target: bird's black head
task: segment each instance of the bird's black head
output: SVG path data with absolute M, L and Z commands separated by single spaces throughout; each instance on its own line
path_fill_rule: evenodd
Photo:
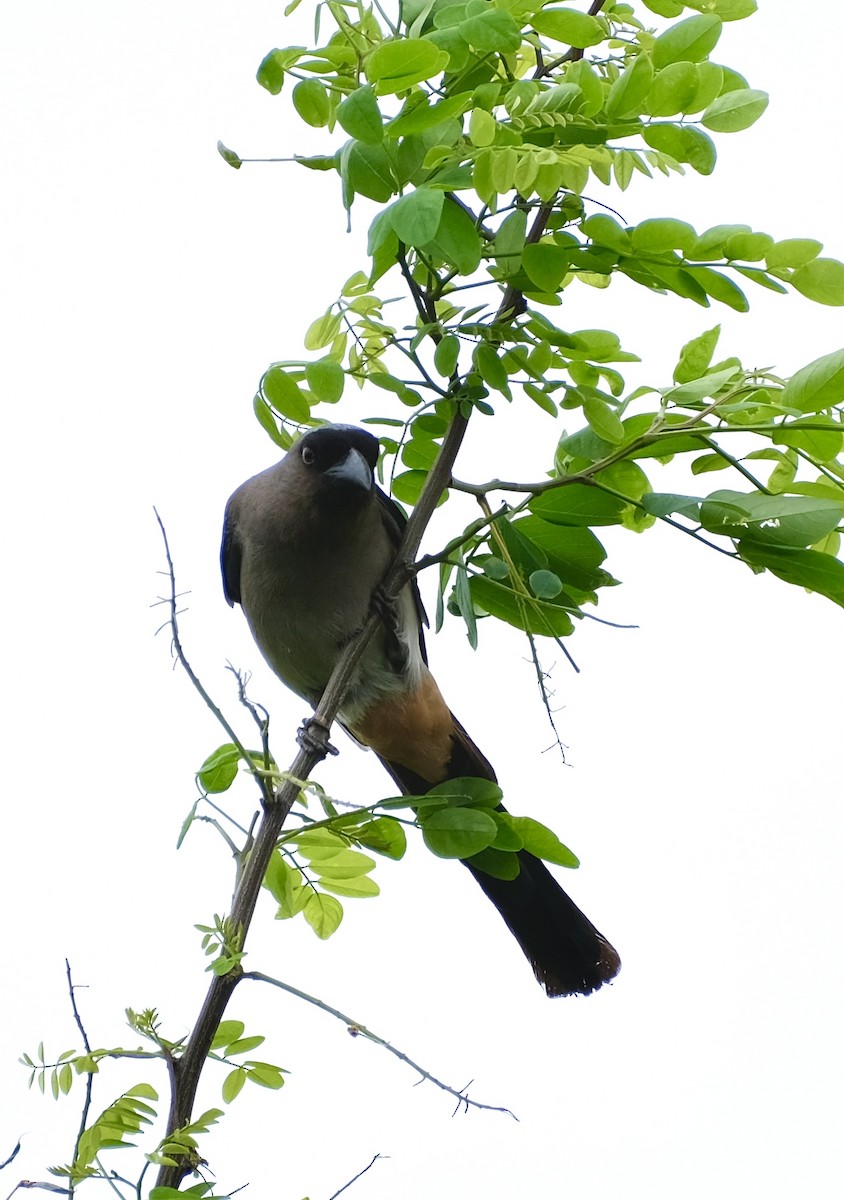
M 379 442 L 373 435 L 355 426 L 334 424 L 320 427 L 307 433 L 290 449 L 289 454 L 297 457 L 300 470 L 304 470 L 319 486 L 321 492 L 342 495 L 349 497 L 356 494 L 361 497 L 370 494 L 374 487 L 374 473 L 378 458 Z

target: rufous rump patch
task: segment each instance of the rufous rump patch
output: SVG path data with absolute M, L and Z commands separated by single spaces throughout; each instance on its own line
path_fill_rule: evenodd
M 432 784 L 440 782 L 446 778 L 452 752 L 453 718 L 432 675 L 425 669 L 419 686 L 411 692 L 393 694 L 371 706 L 351 730 L 361 741 L 370 746 L 384 759 L 404 766 Z

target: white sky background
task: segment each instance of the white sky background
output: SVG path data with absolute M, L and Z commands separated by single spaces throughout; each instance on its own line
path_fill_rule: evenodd
M 464 871 L 415 849 L 401 865 L 378 864 L 381 901 L 349 902 L 341 932 L 322 945 L 300 921 L 276 925 L 266 900 L 251 939 L 249 964 L 316 994 L 382 1034 L 441 1077 L 519 1115 L 452 1115 L 450 1099 L 325 1015 L 277 993 L 242 987 L 228 1013 L 269 1038 L 259 1054 L 292 1070 L 281 1094 L 247 1089 L 206 1144 L 224 1190 L 250 1181 L 249 1195 L 325 1200 L 378 1152 L 386 1156 L 348 1194 L 362 1200 L 536 1196 L 662 1200 L 829 1194 L 840 1171 L 841 923 L 839 771 L 841 610 L 742 568 L 669 530 L 608 532 L 609 568 L 625 585 L 602 598 L 601 615 L 639 626 L 624 632 L 589 623 L 572 640 L 580 677 L 558 660 L 553 678 L 570 768 L 545 748 L 551 740 L 521 640 L 483 627 L 481 651 L 473 656 L 456 621 L 429 651 L 451 705 L 495 763 L 510 807 L 548 820 L 584 861 L 563 883 L 623 955 L 618 982 L 587 1000 L 546 1001 L 508 934 Z M 273 708 L 276 756 L 287 762 L 303 707 L 266 672 L 241 620 L 223 601 L 216 567 L 222 507 L 233 487 L 276 457 L 250 412 L 255 381 L 271 359 L 298 357 L 302 332 L 363 261 L 364 206 L 346 236 L 337 179 L 281 164 L 229 170 L 214 151 L 218 136 L 243 155 L 317 153 L 334 143 L 291 119 L 288 99 L 261 91 L 253 75 L 266 50 L 302 39 L 274 2 L 8 3 L 2 10 L 4 410 L 6 801 L 0 863 L 4 946 L 0 1022 L 0 1161 L 24 1133 L 22 1154 L 2 1175 L 0 1194 L 70 1155 L 81 1090 L 57 1105 L 27 1091 L 17 1055 L 45 1038 L 49 1054 L 79 1045 L 67 1002 L 63 957 L 70 958 L 92 1043 L 134 1045 L 122 1009 L 158 1006 L 170 1037 L 188 1032 L 207 983 L 194 925 L 227 908 L 231 877 L 225 849 L 201 826 L 176 854 L 176 832 L 194 797 L 193 770 L 223 738 L 155 634 L 163 557 L 151 505 L 166 519 L 181 588 L 191 590 L 181 628 L 191 661 L 250 741 L 249 725 L 236 711 L 226 659 L 255 671 L 252 694 Z M 778 237 L 814 236 L 843 258 L 836 4 L 817 0 L 810 9 L 770 0 L 756 18 L 726 27 L 717 55 L 773 94 L 765 120 L 745 135 L 720 136 L 717 173 L 605 195 L 629 223 L 665 213 L 705 226 L 743 220 Z M 570 327 L 607 326 L 645 360 L 628 378 L 666 384 L 682 342 L 721 321 L 721 351 L 786 373 L 844 344 L 842 311 L 752 290 L 749 316 L 653 296 L 620 280 L 604 293 L 572 287 L 558 318 Z M 464 477 L 537 476 L 547 467 L 557 430 L 543 413 L 516 411 L 500 423 L 475 421 L 460 470 Z M 320 776 L 339 797 L 367 802 L 391 789 L 376 762 L 346 743 Z M 94 1108 L 143 1078 L 166 1090 L 162 1073 L 104 1066 Z M 343 408 L 345 420 L 388 409 L 381 393 Z M 233 803 L 244 817 L 253 800 L 245 782 Z M 222 1071 L 199 1100 L 218 1105 Z

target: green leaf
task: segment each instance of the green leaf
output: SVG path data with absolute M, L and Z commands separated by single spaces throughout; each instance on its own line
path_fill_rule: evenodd
M 438 75 L 448 63 L 449 54 L 427 39 L 400 38 L 381 42 L 365 59 L 364 66 L 367 79 L 375 85 L 379 95 L 398 93 L 405 90 L 414 84 Z
M 595 243 L 607 247 L 621 254 L 630 254 L 633 249 L 633 241 L 629 231 L 621 226 L 615 219 L 605 214 L 593 214 L 581 222 L 580 229 Z
M 529 817 L 512 817 L 513 827 L 521 838 L 526 851 L 545 861 L 569 868 L 577 868 L 580 864 L 576 855 L 560 841 L 556 834 L 543 824 Z
M 672 62 L 656 74 L 645 98 L 645 108 L 651 116 L 662 117 L 694 111 L 692 107 L 698 94 L 700 82 L 700 71 L 695 63 L 684 61 Z
M 503 811 L 493 811 L 492 815 L 498 828 L 496 838 L 491 849 L 507 852 L 515 852 L 523 848 L 522 839 L 515 829 L 513 819 L 510 814 Z
M 790 422 L 784 427 L 778 427 L 777 432 L 770 435 L 773 442 L 798 449 L 810 455 L 818 463 L 833 463 L 844 450 L 844 427 L 838 422 L 824 422 L 817 417 L 807 416 Z
M 478 373 L 486 384 L 494 390 L 500 391 L 509 397 L 509 392 L 507 371 L 493 346 L 489 342 L 483 341 L 476 346 L 473 355 L 473 363 Z
M 291 442 L 290 435 L 280 429 L 277 420 L 269 406 L 260 394 L 256 393 L 253 399 L 253 410 L 259 423 L 275 444 L 285 450 L 289 449 Z
M 707 453 L 693 460 L 691 464 L 691 471 L 694 476 L 698 475 L 727 469 L 732 465 L 729 460 L 719 453 Z
M 558 576 L 552 572 L 541 568 L 531 573 L 528 581 L 531 589 L 536 597 L 540 599 L 552 600 L 559 596 L 563 589 L 562 583 Z
M 278 1090 L 284 1086 L 283 1069 L 273 1064 L 251 1061 L 246 1064 L 249 1070 L 248 1078 L 250 1082 L 274 1090 Z
M 746 297 L 739 287 L 728 277 L 708 267 L 702 266 L 689 266 L 684 269 L 703 289 L 707 295 L 725 304 L 738 312 L 746 312 L 750 308 Z
M 440 376 L 450 379 L 456 368 L 459 354 L 460 342 L 456 335 L 444 335 L 437 345 L 434 354 L 434 366 Z
M 457 268 L 460 274 L 467 275 L 473 274 L 480 264 L 482 252 L 482 241 L 471 216 L 450 197 L 446 197 L 443 204 L 439 223 L 432 245 L 433 251 L 438 251 L 449 264 Z
M 838 350 L 811 362 L 796 372 L 788 381 L 782 395 L 782 401 L 785 406 L 806 413 L 818 412 L 840 403 L 844 389 L 844 350 Z
M 336 403 L 342 397 L 346 376 L 341 366 L 328 356 L 306 365 L 305 376 L 310 390 L 319 402 Z
M 781 268 L 800 268 L 817 258 L 823 248 L 823 244 L 813 239 L 795 239 L 776 241 L 766 254 L 766 264 L 770 269 Z
M 672 157 L 681 163 L 688 163 L 701 175 L 710 175 L 714 169 L 717 154 L 714 144 L 707 134 L 695 127 L 653 123 L 644 127 L 643 138 L 649 146 Z
M 488 809 L 498 805 L 502 799 L 502 791 L 498 784 L 491 780 L 475 777 L 457 777 L 459 778 L 446 780 L 429 789 L 425 798 L 436 801 L 440 797 L 461 807 L 479 807 Z
M 273 95 L 279 94 L 283 86 L 285 70 L 295 62 L 303 51 L 304 47 L 292 47 L 287 49 L 274 49 L 267 54 L 259 65 L 256 75 L 258 83 Z
M 339 331 L 341 326 L 341 316 L 329 310 L 311 324 L 306 332 L 304 342 L 305 348 L 311 351 L 323 348 L 331 344 Z
M 354 835 L 358 842 L 374 852 L 397 861 L 402 859 L 406 851 L 407 842 L 405 833 L 401 824 L 393 818 L 385 817 L 378 817 L 355 830 Z
M 835 530 L 844 517 L 844 496 L 841 502 L 812 497 L 739 493 L 731 490 L 721 490 L 707 497 L 702 504 L 700 521 L 703 527 L 711 532 L 764 544 L 800 548 L 809 546 Z
M 390 199 L 398 189 L 392 163 L 383 145 L 368 145 L 353 139 L 338 152 L 337 165 L 345 186 L 351 194 L 357 193 L 382 204 Z
M 229 1057 L 246 1053 L 256 1048 L 265 1042 L 266 1039 L 261 1035 L 254 1035 L 249 1037 L 239 1038 L 226 1045 L 226 1056 Z
M 466 626 L 467 638 L 472 649 L 476 649 L 478 644 L 477 626 L 473 600 L 470 591 L 467 571 L 461 561 L 456 570 L 453 598 L 459 613 L 462 617 Z
M 653 80 L 654 73 L 652 62 L 646 54 L 640 53 L 633 61 L 631 65 L 616 78 L 610 87 L 606 102 L 606 113 L 610 120 L 638 116 L 641 111 Z
M 683 384 L 702 377 L 709 368 L 720 334 L 721 325 L 716 326 L 692 339 L 683 346 L 677 365 L 674 370 L 673 379 L 678 384 Z
M 525 270 L 530 278 L 543 293 L 555 293 L 571 267 L 571 253 L 570 249 L 546 242 L 541 243 L 525 245 L 522 252 L 522 262 Z
M 599 488 L 582 483 L 575 483 L 549 490 L 531 499 L 528 506 L 535 515 L 552 524 L 579 526 L 609 525 L 620 523 L 625 502 L 603 492 Z
M 306 921 L 321 940 L 326 940 L 336 931 L 342 921 L 343 913 L 342 905 L 332 896 L 317 892 L 312 892 L 302 910 Z
M 377 883 L 366 875 L 357 876 L 342 880 L 335 879 L 329 876 L 319 875 L 318 880 L 319 886 L 327 891 L 340 896 L 351 898 L 367 898 L 374 897 L 380 894 L 380 889 Z
M 697 234 L 693 227 L 686 222 L 672 218 L 652 218 L 644 221 L 632 229 L 632 245 L 637 252 L 658 253 L 678 249 L 688 255 L 697 240 Z
M 461 92 L 442 101 L 435 105 L 429 105 L 426 98 L 420 104 L 417 93 L 413 94 L 400 114 L 386 125 L 384 132 L 387 136 L 395 138 L 419 134 L 436 127 L 451 119 L 459 116 L 472 107 L 472 92 Z
M 523 539 L 529 541 L 543 558 L 544 563 L 564 582 L 583 590 L 591 590 L 606 583 L 612 583 L 613 579 L 599 568 L 607 556 L 604 548 L 589 528 L 554 525 L 535 516 L 529 515 L 520 518 L 512 524 Z
M 210 1050 L 219 1050 L 240 1038 L 245 1030 L 245 1024 L 237 1020 L 222 1020 L 218 1026 L 211 1043 Z
M 242 161 L 237 153 L 225 146 L 219 139 L 217 145 L 218 152 L 224 160 L 227 163 L 235 169 L 239 169 L 242 165 Z
M 661 16 L 668 18 L 672 18 L 680 15 L 686 5 L 679 0 L 644 0 L 645 7 L 651 11 Z
M 694 497 L 671 493 L 651 493 L 644 494 L 639 501 L 645 510 L 652 515 L 659 518 L 675 513 L 685 516 L 692 520 L 699 521 L 701 499 Z
M 237 775 L 240 756 L 238 749 L 233 744 L 224 744 L 207 757 L 197 773 L 198 781 L 207 793 L 216 794 L 226 791 L 230 787 Z
M 653 45 L 653 58 L 655 67 L 660 70 L 672 63 L 683 61 L 697 63 L 706 59 L 719 40 L 722 24 L 719 18 L 711 14 L 690 17 L 681 21 L 669 28 L 656 39 Z
M 797 291 L 811 300 L 831 306 L 844 306 L 844 264 L 837 260 L 828 258 L 816 258 L 812 261 L 795 271 L 790 281 Z
M 829 555 L 810 550 L 796 550 L 773 546 L 764 546 L 754 542 L 740 541 L 737 547 L 742 558 L 753 566 L 763 567 L 785 581 L 823 595 L 844 608 L 844 564 Z
M 337 108 L 336 117 L 342 128 L 352 137 L 366 144 L 377 144 L 384 140 L 383 122 L 373 88 L 369 86 L 360 86 L 343 100 Z
M 390 217 L 393 228 L 400 241 L 410 246 L 421 247 L 432 241 L 436 234 L 439 226 L 445 199 L 444 192 L 438 189 L 426 187 L 420 187 L 412 192 L 402 197 L 390 207 Z
M 423 435 L 415 436 L 403 447 L 401 455 L 402 461 L 408 468 L 429 471 L 432 467 L 440 449 L 439 443 L 427 438 Z
M 619 445 L 624 441 L 625 433 L 623 425 L 615 409 L 605 401 L 596 396 L 590 395 L 585 395 L 583 401 L 583 408 L 584 414 L 591 428 L 602 438 L 613 445 Z
M 231 1103 L 240 1093 L 246 1081 L 247 1075 L 247 1071 L 242 1067 L 237 1067 L 226 1076 L 223 1083 L 222 1090 L 222 1098 L 225 1104 Z
M 491 814 L 475 808 L 450 807 L 427 813 L 423 809 L 419 819 L 422 826 L 423 838 L 428 849 L 438 857 L 447 858 L 465 858 L 477 853 L 492 843 L 497 833 L 497 826 Z
M 293 90 L 292 97 L 298 115 L 309 125 L 316 128 L 327 126 L 330 116 L 330 104 L 328 92 L 324 84 L 318 79 L 306 79 L 297 83 Z
M 336 170 L 336 159 L 334 155 L 324 155 L 308 156 L 294 155 L 292 160 L 310 170 L 321 171 Z
M 478 147 L 487 147 L 492 145 L 495 140 L 497 128 L 497 123 L 492 115 L 482 108 L 473 108 L 469 123 L 469 136 L 472 144 Z
M 427 479 L 427 472 L 419 470 L 409 470 L 394 477 L 391 486 L 391 492 L 394 497 L 404 503 L 414 506 L 418 500 Z M 444 503 L 448 494 L 446 489 L 438 501 L 438 505 Z
M 595 17 L 567 7 L 544 8 L 531 18 L 533 27 L 538 33 L 575 48 L 583 49 L 600 43 L 604 38 L 604 27 Z
M 516 879 L 520 873 L 520 865 L 518 855 L 512 852 L 502 851 L 491 846 L 464 860 L 471 868 L 498 879 L 507 880 Z
M 272 856 L 263 883 L 280 906 L 275 919 L 283 920 L 292 918 L 302 910 L 309 894 L 303 884 L 303 878 L 299 870 L 292 866 L 277 850 Z
M 522 264 L 522 254 L 525 244 L 527 214 L 524 209 L 514 209 L 502 222 L 496 234 L 494 244 L 494 252 L 497 266 L 504 276 L 508 277 L 517 274 Z
M 518 50 L 522 41 L 521 27 L 510 13 L 498 8 L 485 7 L 484 10 L 469 16 L 456 26 L 461 37 L 471 46 L 478 50 L 489 53 L 511 54 Z
M 473 600 L 483 610 L 517 629 L 543 636 L 563 637 L 572 634 L 574 627 L 571 615 L 566 608 L 517 592 L 513 588 L 483 576 L 474 575 L 470 580 L 470 592 Z
M 739 232 L 728 238 L 724 248 L 726 257 L 731 260 L 740 260 L 752 262 L 763 260 L 773 244 L 773 239 L 769 234 L 750 232 Z
M 278 413 L 297 423 L 304 423 L 310 418 L 310 409 L 307 398 L 296 383 L 281 367 L 273 366 L 268 369 L 261 381 L 261 389 L 266 399 Z
M 739 368 L 731 366 L 717 371 L 713 371 L 683 383 L 664 392 L 664 398 L 671 403 L 680 406 L 688 406 L 715 395 L 738 374 Z
M 375 868 L 375 861 L 367 855 L 351 849 L 344 849 L 339 853 L 327 858 L 317 855 L 314 861 L 315 868 L 323 878 L 335 880 L 344 880 L 353 879 L 366 874 Z
M 728 92 L 716 98 L 703 113 L 701 121 L 705 127 L 716 132 L 737 132 L 750 127 L 760 117 L 767 107 L 769 98 L 766 92 L 747 88 Z
M 690 0 L 689 6 L 698 9 L 706 8 L 712 11 L 724 21 L 732 21 L 746 18 L 757 11 L 757 5 L 756 0 Z

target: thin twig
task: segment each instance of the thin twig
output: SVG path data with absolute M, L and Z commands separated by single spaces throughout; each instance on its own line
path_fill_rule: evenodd
M 547 718 L 552 730 L 556 744 L 560 752 L 564 764 L 566 763 L 565 748 L 556 725 L 550 702 L 550 696 L 545 680 L 549 678 L 547 671 L 543 670 L 539 658 L 534 634 L 526 632 L 530 647 L 531 656 L 543 705 L 545 709 Z
M 330 1197 L 329 1200 L 334 1200 L 345 1191 L 368 1171 L 372 1168 L 375 1163 L 382 1158 L 386 1157 L 377 1152 L 372 1159 L 369 1164 L 360 1171 Z
M 93 1071 L 86 1072 L 85 1095 L 79 1127 L 74 1146 L 73 1155 L 71 1161 L 76 1162 L 82 1137 L 87 1127 L 87 1121 L 92 1099 Z M 75 990 L 68 958 L 65 962 L 68 987 L 73 1016 L 81 1037 L 86 1054 L 90 1055 L 91 1051 L 90 1043 L 75 1000 Z M 75 1193 L 75 1184 L 71 1177 L 66 1194 L 72 1197 Z
M 242 978 L 266 983 L 285 991 L 331 1015 L 344 1023 L 352 1036 L 361 1036 L 386 1050 L 421 1075 L 421 1081 L 428 1081 L 458 1100 L 458 1106 L 502 1113 L 519 1120 L 512 1111 L 506 1107 L 489 1105 L 470 1099 L 466 1093 L 466 1089 L 457 1089 L 443 1082 L 390 1043 L 344 1013 L 321 1000 L 289 984 L 260 972 L 246 972 Z
M 26 1180 L 21 1180 L 9 1194 L 6 1200 L 10 1200 L 18 1190 L 25 1189 L 39 1189 L 62 1195 L 69 1195 L 68 1189 L 51 1183 Z
M 7 1166 L 16 1158 L 21 1148 L 21 1140 L 19 1138 L 15 1146 L 9 1156 L 0 1165 L 0 1170 L 4 1169 Z
M 171 630 L 173 649 L 179 662 L 182 666 L 195 689 L 226 732 L 244 761 L 253 773 L 262 791 L 265 801 L 271 800 L 271 790 L 255 769 L 252 760 L 229 722 L 204 687 L 187 659 L 181 642 L 178 625 L 177 593 L 176 588 L 174 567 L 165 527 L 157 509 L 153 509 L 163 539 L 170 583 L 170 595 L 166 598 L 162 598 L 157 602 L 167 604 L 170 611 L 169 625 Z

